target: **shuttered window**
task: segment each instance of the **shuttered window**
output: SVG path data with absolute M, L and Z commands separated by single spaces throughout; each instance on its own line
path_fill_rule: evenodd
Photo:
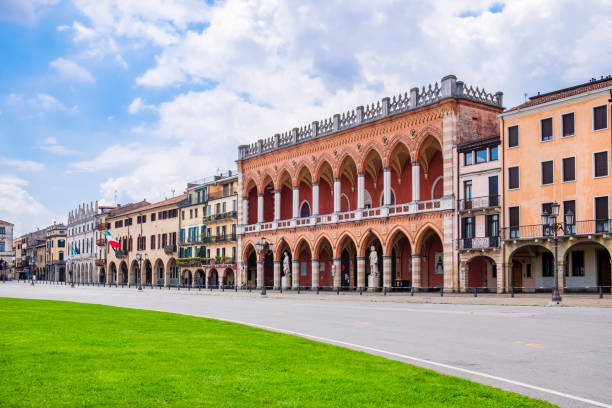
M 508 146 L 509 148 L 518 146 L 519 144 L 519 130 L 518 125 L 514 125 L 516 126 L 509 127 L 508 130 Z
M 562 135 L 563 137 L 572 136 L 575 134 L 574 113 L 570 113 L 562 115 Z
M 541 180 L 543 185 L 550 184 L 554 183 L 553 168 L 553 161 L 544 161 L 546 162 L 541 162 Z
M 541 119 L 541 141 L 545 141 L 552 140 L 553 136 L 553 122 L 552 118 Z
M 598 220 L 604 220 L 608 219 L 608 197 L 596 197 L 595 200 L 595 212 L 596 210 L 595 218 Z
M 518 206 L 514 207 L 509 207 L 509 218 L 510 234 L 510 238 L 516 238 L 520 237 L 520 211 Z
M 575 157 L 568 157 L 570 158 L 566 158 L 562 159 L 563 182 L 569 182 L 574 181 L 576 180 L 575 171 Z
M 519 187 L 519 168 L 517 165 L 516 167 L 512 167 L 508 168 L 508 180 L 509 178 L 508 187 L 510 189 L 518 189 Z
M 604 177 L 608 175 L 608 156 L 607 152 L 597 152 L 593 154 L 594 160 L 594 177 Z
M 593 130 L 599 130 L 607 128 L 607 105 L 597 107 L 593 108 Z

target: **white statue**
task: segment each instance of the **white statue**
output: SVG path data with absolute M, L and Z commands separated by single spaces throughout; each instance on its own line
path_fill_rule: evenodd
M 281 284 L 283 288 L 289 288 L 291 285 L 291 268 L 289 255 L 286 250 L 284 253 L 283 262 L 283 275 L 281 280 L 282 282 Z
M 370 260 L 370 274 L 374 276 L 378 276 L 378 258 L 375 246 L 372 245 L 370 249 L 369 262 Z

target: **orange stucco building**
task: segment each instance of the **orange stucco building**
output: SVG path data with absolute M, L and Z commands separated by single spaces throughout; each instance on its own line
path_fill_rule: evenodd
M 459 288 L 459 260 L 453 244 L 458 237 L 457 216 L 454 210 L 458 181 L 457 144 L 499 136 L 498 115 L 502 109 L 502 93 L 493 94 L 467 86 L 450 74 L 433 86 L 413 89 L 409 92 L 349 111 L 239 148 L 238 169 L 240 175 L 238 188 L 242 198 L 239 202 L 238 251 L 240 258 L 238 284 L 259 287 L 360 288 L 374 290 L 381 288 L 410 287 L 455 290 Z
M 555 259 L 554 246 L 557 242 L 558 284 L 568 290 L 583 290 L 600 286 L 610 286 L 610 215 L 609 202 L 612 183 L 609 173 L 610 152 L 612 147 L 612 128 L 610 124 L 610 103 L 612 99 L 612 78 L 608 77 L 569 88 L 535 96 L 523 104 L 510 109 L 500 115 L 504 166 L 504 264 L 509 285 L 525 292 L 551 288 L 553 282 Z M 557 231 L 560 240 L 554 240 L 554 231 L 542 224 L 541 217 L 543 211 L 550 212 L 552 203 L 558 203 L 560 208 L 557 222 L 564 223 Z M 574 219 L 570 225 L 565 221 L 570 214 Z

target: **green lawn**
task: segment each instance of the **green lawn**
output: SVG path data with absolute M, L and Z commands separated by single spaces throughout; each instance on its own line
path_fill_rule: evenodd
M 174 314 L 65 302 L 0 298 L 0 406 L 186 406 L 235 407 L 258 406 L 348 407 L 467 406 L 548 406 L 546 403 L 388 359 L 287 335 L 214 320 Z

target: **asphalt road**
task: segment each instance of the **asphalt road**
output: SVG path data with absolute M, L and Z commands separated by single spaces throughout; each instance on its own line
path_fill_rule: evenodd
M 376 354 L 552 402 L 564 406 L 597 406 L 612 407 L 612 309 L 605 308 L 502 306 L 387 303 L 355 300 L 283 299 L 220 293 L 153 290 L 117 289 L 111 288 L 51 286 L 4 283 L 0 285 L 0 297 L 11 297 L 64 300 L 164 311 L 228 320 L 293 334 Z

